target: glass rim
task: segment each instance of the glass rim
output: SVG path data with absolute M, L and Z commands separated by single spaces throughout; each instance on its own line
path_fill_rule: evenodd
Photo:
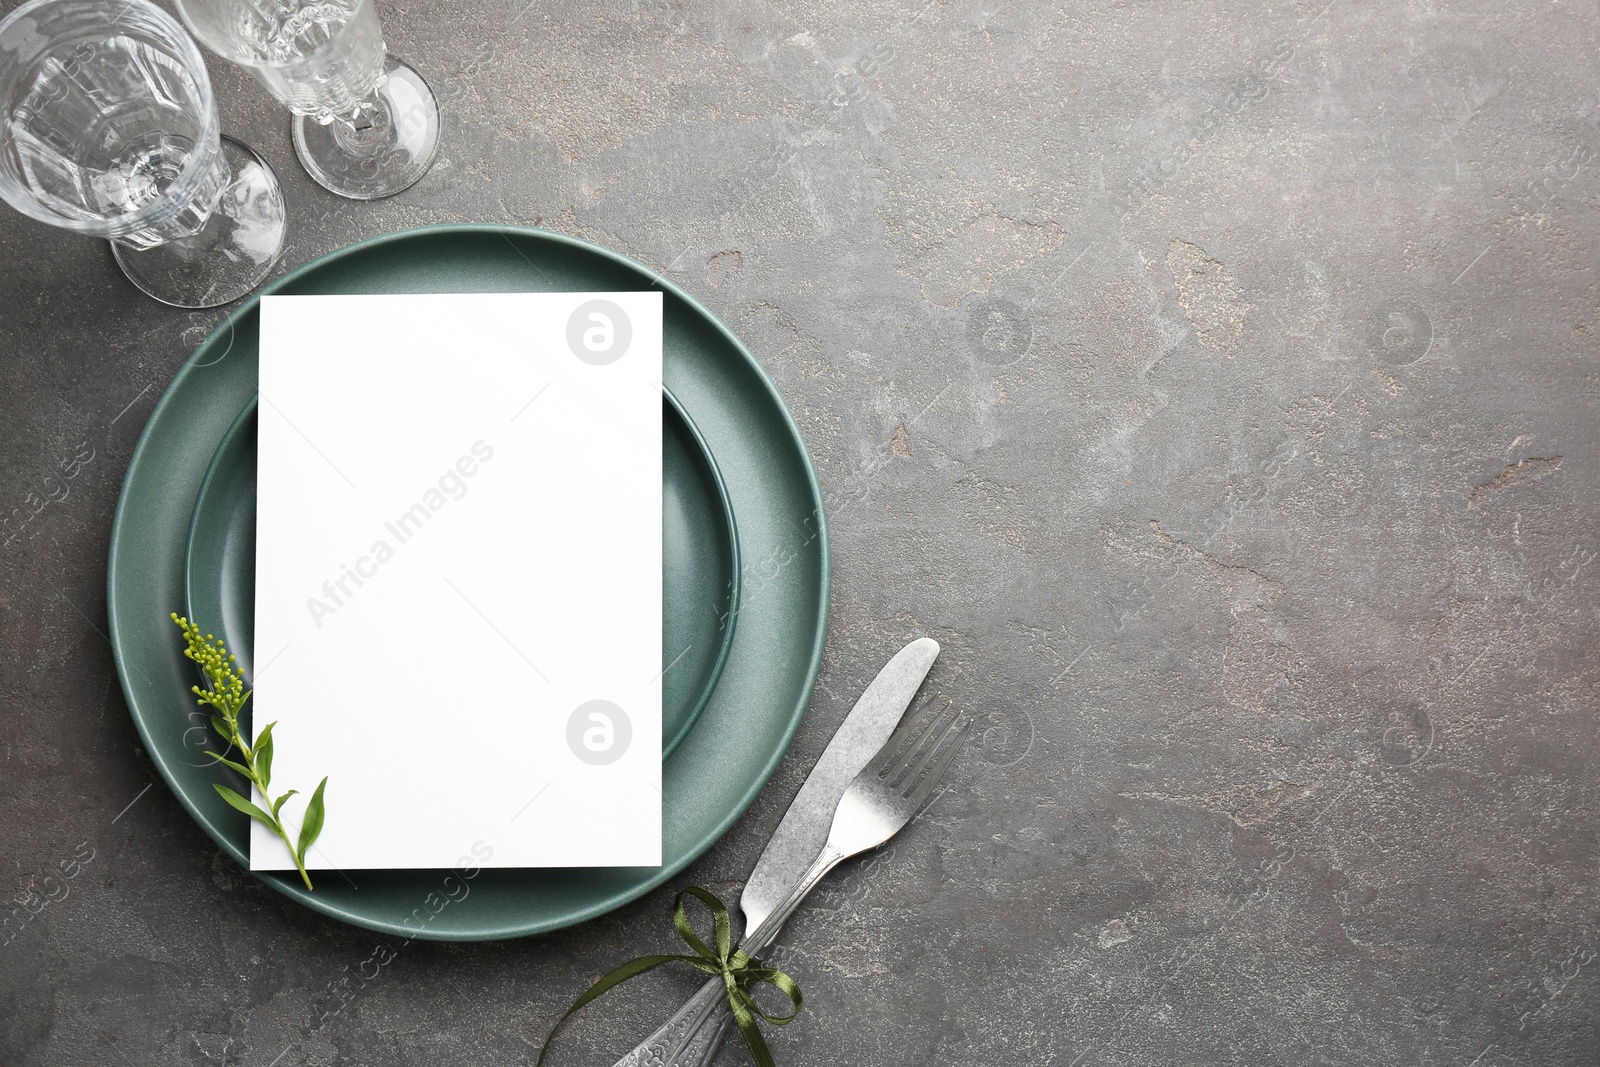
M 184 24 L 195 37 L 220 57 L 239 66 L 254 70 L 286 70 L 302 65 L 315 58 L 331 52 L 337 47 L 355 20 L 353 16 L 364 8 L 373 8 L 376 0 L 354 0 L 351 10 L 352 18 L 346 20 L 331 38 L 311 50 L 283 60 L 259 59 L 226 46 L 201 28 L 190 9 L 202 9 L 212 6 L 201 0 L 171 0 Z
M 201 114 L 194 116 L 199 126 L 195 150 L 188 153 L 177 177 L 156 199 L 134 211 L 87 219 L 59 213 L 38 197 L 9 167 L 0 165 L 0 198 L 23 214 L 50 225 L 106 239 L 123 237 L 169 220 L 186 206 L 203 178 L 220 160 L 220 118 L 202 51 L 180 21 L 149 0 L 125 0 L 121 8 L 103 24 L 109 31 L 117 28 L 124 13 L 135 8 L 170 29 L 186 73 L 195 78 L 202 100 Z M 0 39 L 13 25 L 40 9 L 56 5 L 62 0 L 29 0 L 0 19 Z M 211 140 L 219 141 L 219 152 L 209 154 L 198 149 Z M 0 146 L 8 145 L 12 139 L 6 131 L 0 128 Z M 73 43 L 63 38 L 59 45 Z

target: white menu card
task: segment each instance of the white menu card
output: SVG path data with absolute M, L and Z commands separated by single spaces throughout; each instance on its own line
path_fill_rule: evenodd
M 306 860 L 315 869 L 447 868 L 470 854 L 476 867 L 653 866 L 661 863 L 661 296 L 655 292 L 559 294 L 266 296 L 261 302 L 259 436 L 253 730 L 275 721 L 271 792 L 301 790 L 283 809 L 293 836 L 316 784 L 327 775 L 325 826 Z M 286 846 L 252 822 L 251 869 L 293 869 Z

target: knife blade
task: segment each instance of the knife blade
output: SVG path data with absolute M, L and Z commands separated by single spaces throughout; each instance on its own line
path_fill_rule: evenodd
M 747 933 L 761 924 L 823 850 L 835 810 L 845 790 L 887 740 L 915 696 L 942 648 L 932 638 L 920 638 L 903 647 L 878 673 L 836 731 L 769 840 L 745 886 L 740 903 Z

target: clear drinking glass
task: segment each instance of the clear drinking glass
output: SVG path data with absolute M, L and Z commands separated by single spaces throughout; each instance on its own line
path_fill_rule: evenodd
M 265 278 L 282 249 L 285 213 L 281 191 L 272 169 L 244 144 L 220 136 L 218 115 L 201 52 L 177 20 L 145 0 L 30 0 L 0 21 L 0 198 L 34 219 L 110 241 L 117 263 L 136 285 L 155 299 L 181 307 L 213 307 L 247 294 Z
M 199 39 L 223 57 L 247 69 L 294 112 L 293 138 L 298 157 L 311 176 L 328 190 L 353 199 L 373 199 L 398 193 L 418 180 L 432 164 L 439 144 L 440 118 L 437 103 L 425 80 L 412 66 L 387 54 L 373 0 L 174 0 L 181 16 Z

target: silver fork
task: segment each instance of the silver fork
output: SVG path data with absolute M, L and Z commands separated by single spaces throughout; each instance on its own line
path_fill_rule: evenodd
M 947 706 L 936 710 L 930 704 L 902 724 L 845 791 L 836 808 L 826 845 L 787 897 L 739 945 L 750 956 L 767 947 L 804 898 L 826 874 L 845 859 L 881 845 L 904 827 L 924 804 L 956 756 L 971 719 Z M 674 1017 L 618 1062 L 615 1067 L 705 1067 L 710 1064 L 731 1019 L 724 982 L 714 979 L 697 992 Z

